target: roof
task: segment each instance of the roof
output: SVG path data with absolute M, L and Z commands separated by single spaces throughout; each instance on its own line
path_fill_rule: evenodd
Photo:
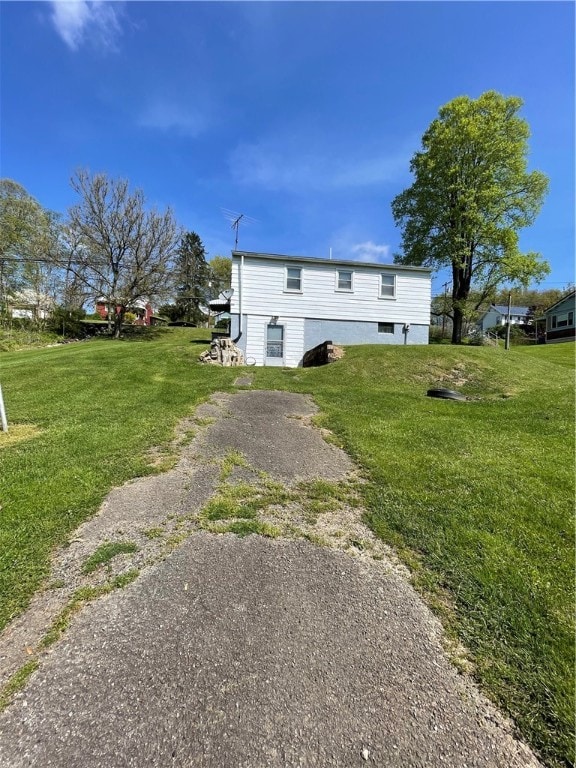
M 256 259 L 287 262 L 291 261 L 326 265 L 327 264 L 338 266 L 371 268 L 378 271 L 389 270 L 397 271 L 399 269 L 430 274 L 433 270 L 428 267 L 407 266 L 399 264 L 388 264 L 360 261 L 342 260 L 302 256 L 293 256 L 285 255 L 243 251 L 232 251 L 232 257 L 240 257 L 242 256 Z
M 519 315 L 526 316 L 530 311 L 530 307 L 522 306 L 510 306 L 510 313 L 515 315 Z M 493 305 L 486 311 L 489 311 L 493 309 L 504 315 L 508 314 L 508 305 Z
M 572 290 L 565 295 L 551 306 L 544 310 L 544 314 L 545 314 L 566 300 L 572 297 L 576 296 L 576 290 Z

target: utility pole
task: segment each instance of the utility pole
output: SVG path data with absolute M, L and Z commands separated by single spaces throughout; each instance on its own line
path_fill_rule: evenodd
M 449 284 L 449 282 L 445 282 L 443 285 L 444 289 L 444 298 L 442 312 L 442 339 L 446 338 L 445 337 L 446 312 L 447 291 L 447 287 Z
M 506 333 L 505 346 L 505 350 L 509 350 L 510 346 L 510 336 L 511 314 L 511 292 L 509 292 L 508 297 L 507 325 Z

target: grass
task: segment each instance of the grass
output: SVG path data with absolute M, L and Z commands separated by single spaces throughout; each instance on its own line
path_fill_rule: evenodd
M 254 389 L 273 388 L 312 394 L 321 410 L 320 425 L 328 428 L 362 466 L 367 482 L 360 486 L 370 527 L 387 543 L 392 545 L 413 571 L 415 583 L 440 613 L 447 629 L 469 649 L 475 676 L 485 691 L 511 716 L 550 767 L 573 764 L 574 661 L 573 624 L 574 586 L 574 344 L 512 348 L 436 347 L 349 347 L 343 360 L 315 370 L 250 369 Z M 239 371 L 194 363 L 203 346 L 192 343 L 196 329 L 178 329 L 146 341 L 114 342 L 108 340 L 0 355 L 0 378 L 11 424 L 34 426 L 34 437 L 3 446 L 0 452 L 0 625 L 21 611 L 47 574 L 49 555 L 99 505 L 109 488 L 152 470 L 145 453 L 151 446 L 167 444 L 177 421 L 214 391 L 228 391 Z M 221 493 L 205 511 L 206 526 L 239 534 L 278 535 L 256 516 L 265 505 L 288 501 L 272 486 L 258 495 Z M 317 484 L 298 490 L 310 500 L 312 514 L 320 514 L 338 500 L 334 490 Z M 426 389 L 437 386 L 459 389 L 471 398 L 467 403 L 426 398 Z M 223 482 L 243 462 L 236 454 L 222 467 Z
M 550 766 L 572 765 L 574 760 L 574 645 L 573 622 L 574 590 L 574 344 L 512 349 L 433 347 L 349 347 L 345 359 L 324 368 L 288 371 L 253 369 L 253 388 L 282 388 L 312 393 L 323 414 L 323 424 L 336 433 L 370 478 L 364 490 L 368 524 L 386 542 L 391 544 L 413 570 L 415 583 L 441 611 L 445 626 L 469 648 L 478 682 L 513 718 Z M 459 381 L 458 389 L 474 399 L 466 403 L 425 398 L 427 388 L 440 385 L 452 387 Z
M 32 347 L 41 347 L 50 344 L 55 344 L 62 341 L 62 337 L 54 333 L 36 328 L 31 325 L 28 327 L 7 327 L 0 325 L 0 352 L 15 351 Z
M 47 648 L 57 641 L 69 626 L 70 621 L 74 614 L 78 612 L 82 606 L 117 589 L 121 589 L 129 584 L 137 578 L 139 574 L 139 570 L 133 569 L 117 576 L 109 582 L 95 587 L 88 586 L 80 588 L 75 592 L 67 605 L 56 618 L 48 631 L 39 644 L 41 648 Z
M 29 678 L 39 665 L 39 661 L 34 659 L 25 664 L 9 679 L 0 692 L 0 712 L 6 708 L 16 693 L 23 689 Z
M 125 341 L 102 340 L 0 354 L 0 379 L 11 433 L 31 438 L 8 442 L 0 448 L 0 628 L 22 611 L 48 574 L 50 552 L 65 542 L 78 525 L 97 510 L 109 489 L 127 480 L 154 472 L 145 451 L 168 442 L 179 419 L 191 413 L 196 406 L 217 390 L 227 391 L 238 371 L 195 364 L 203 345 L 195 343 L 207 331 L 183 328 L 159 334 L 154 339 Z
M 99 546 L 95 552 L 85 561 L 82 567 L 82 573 L 89 574 L 93 572 L 103 565 L 108 563 L 115 557 L 120 554 L 130 554 L 138 551 L 138 547 L 134 542 L 120 541 L 114 542 L 107 542 Z

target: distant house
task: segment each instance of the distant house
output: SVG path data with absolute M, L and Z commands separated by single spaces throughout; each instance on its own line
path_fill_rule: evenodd
M 142 300 L 137 300 L 126 309 L 136 315 L 135 325 L 149 326 L 161 323 L 164 319 L 154 315 L 152 306 L 149 302 Z M 104 297 L 100 297 L 96 302 L 96 311 L 102 319 L 108 319 L 109 303 Z M 121 308 L 118 306 L 117 311 Z
M 493 327 L 506 325 L 508 316 L 508 305 L 496 305 L 492 304 L 488 310 L 481 316 L 478 322 L 478 327 L 483 333 Z M 522 306 L 511 306 L 510 311 L 510 321 L 511 325 L 520 324 L 528 324 L 529 320 L 530 308 Z
M 232 257 L 231 335 L 244 353 L 246 360 L 257 365 L 295 367 L 301 365 L 305 353 L 326 341 L 336 344 L 428 344 L 431 295 L 431 271 L 427 268 L 234 251 Z
M 543 313 L 546 320 L 546 343 L 552 343 L 568 341 L 575 341 L 576 291 L 573 290 L 567 295 L 551 306 Z
M 7 297 L 7 305 L 8 313 L 12 318 L 17 319 L 46 320 L 54 307 L 54 301 L 51 297 L 31 289 L 25 289 Z

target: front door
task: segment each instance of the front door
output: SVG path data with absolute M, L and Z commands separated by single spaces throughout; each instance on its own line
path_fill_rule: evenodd
M 268 324 L 266 331 L 266 355 L 265 364 L 268 366 L 277 365 L 282 366 L 284 363 L 284 326 L 275 324 Z

